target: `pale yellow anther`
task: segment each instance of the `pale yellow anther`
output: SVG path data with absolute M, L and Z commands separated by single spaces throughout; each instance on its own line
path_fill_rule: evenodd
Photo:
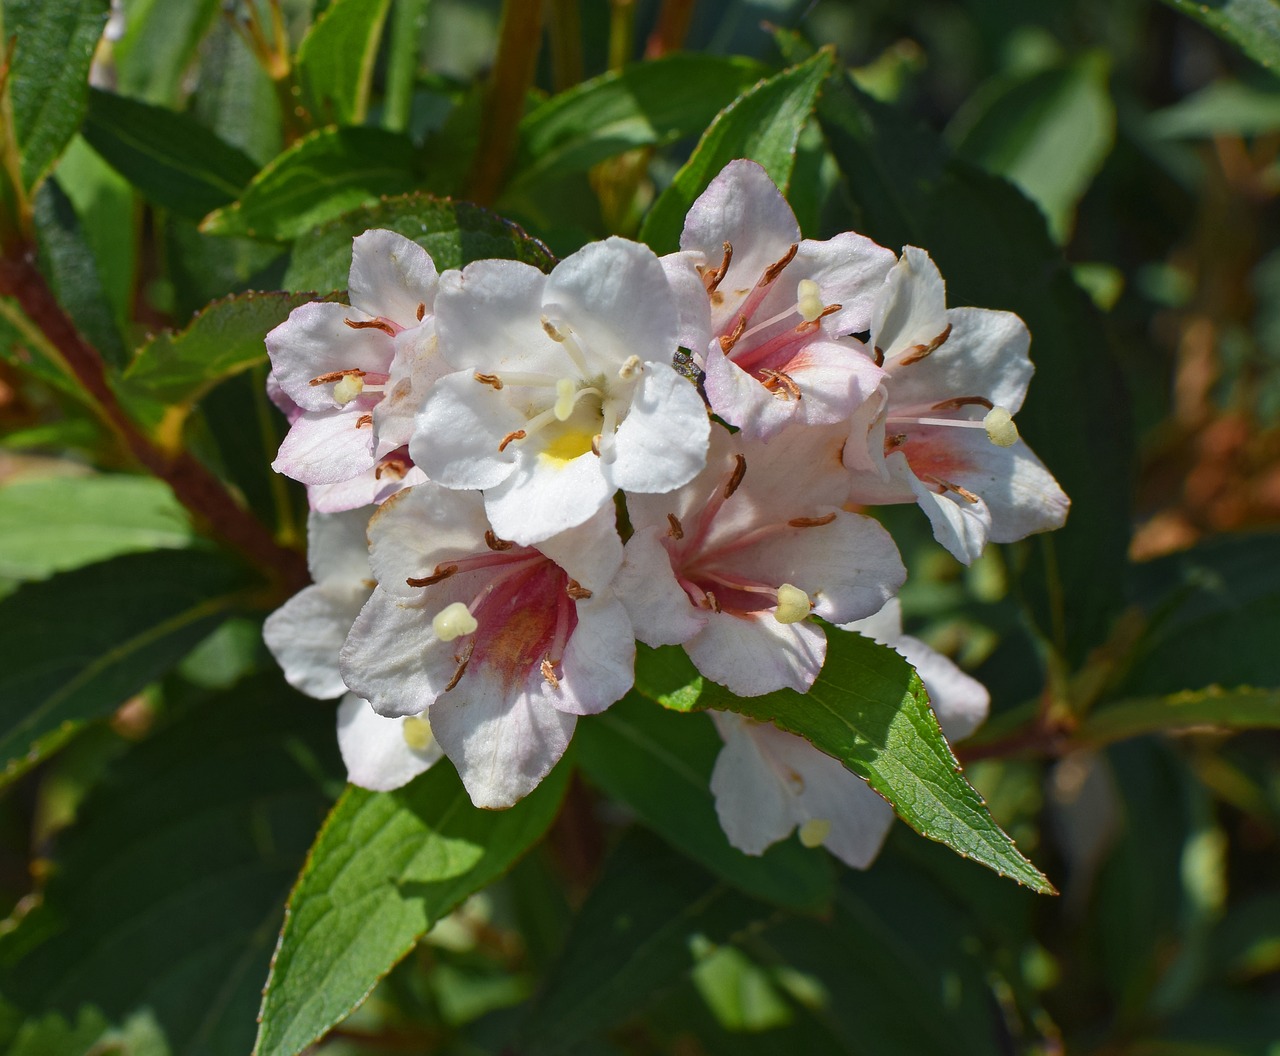
M 618 371 L 618 375 L 621 380 L 630 380 L 643 371 L 643 365 L 639 356 L 633 354 L 622 364 Z
M 798 283 L 797 292 L 797 309 L 806 322 L 814 322 L 822 316 L 825 306 L 822 301 L 818 284 L 810 279 L 803 279 Z
M 428 720 L 425 715 L 405 717 L 402 724 L 402 736 L 409 748 L 416 751 L 424 751 L 430 748 L 434 742 L 434 736 Z
M 557 397 L 553 409 L 555 417 L 558 421 L 565 422 L 572 415 L 576 400 L 577 386 L 572 378 L 562 378 L 556 382 Z
M 348 374 L 341 378 L 334 386 L 332 395 L 335 401 L 340 405 L 345 405 L 359 396 L 363 390 L 364 384 L 361 377 L 355 374 Z
M 440 641 L 449 642 L 461 636 L 473 633 L 479 625 L 464 603 L 454 602 L 442 609 L 432 620 L 432 627 L 435 634 Z
M 986 415 L 983 421 L 990 442 L 997 446 L 1004 447 L 1012 446 L 1019 438 L 1018 430 L 1009 411 L 1003 407 L 995 406 Z
M 778 588 L 778 603 L 775 612 L 775 619 L 781 623 L 793 623 L 804 619 L 810 614 L 811 608 L 810 599 L 806 592 L 791 584 L 785 583 Z
M 801 843 L 808 848 L 815 848 L 821 846 L 830 834 L 832 827 L 831 820 L 819 818 L 811 818 L 801 825 L 798 832 Z

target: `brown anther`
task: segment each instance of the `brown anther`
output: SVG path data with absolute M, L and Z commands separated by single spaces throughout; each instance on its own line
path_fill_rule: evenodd
M 602 434 L 596 433 L 591 440 L 591 451 L 595 456 L 600 457 L 601 451 Z
M 794 258 L 798 250 L 798 243 L 793 243 L 785 255 L 765 269 L 758 286 L 769 286 Z
M 416 311 L 416 317 L 418 321 L 422 321 L 426 313 L 426 308 L 425 303 L 420 302 Z
M 745 331 L 747 323 L 747 316 L 740 316 L 738 321 L 733 330 L 729 334 L 723 335 L 718 339 L 722 350 L 727 355 L 732 349 Z
M 735 456 L 736 464 L 726 484 L 723 496 L 726 500 L 732 496 L 739 486 L 745 476 L 747 465 L 745 456 L 739 454 Z
M 526 430 L 516 430 L 506 435 L 502 440 L 498 446 L 498 451 L 503 452 L 508 445 L 514 441 L 525 439 L 527 435 Z
M 709 591 L 705 591 L 705 598 L 708 608 L 717 613 L 722 611 L 721 607 L 713 592 Z
M 795 327 L 794 332 L 798 334 L 806 334 L 820 329 L 820 320 L 842 309 L 842 304 L 832 304 L 825 306 L 816 319 L 803 321 Z
M 503 383 L 499 375 L 475 372 L 473 376 L 476 381 L 482 384 L 490 386 L 496 390 L 501 390 L 503 387 Z
M 458 565 L 436 565 L 432 575 L 421 578 L 406 578 L 406 584 L 412 587 L 423 587 L 432 585 L 450 577 L 457 572 Z
M 922 479 L 939 486 L 945 491 L 950 491 L 954 492 L 971 504 L 979 502 L 979 497 L 970 491 L 963 487 L 947 480 L 941 478 L 930 476 L 923 476 Z
M 559 681 L 554 671 L 554 666 L 549 658 L 544 658 L 540 666 L 541 672 L 544 679 L 553 689 L 559 689 Z
M 361 321 L 353 320 L 345 317 L 344 321 L 347 326 L 353 329 L 377 329 L 382 331 L 390 336 L 394 337 L 396 332 L 389 322 L 379 319 Z
M 355 428 L 372 427 L 373 423 L 373 418 L 372 414 L 364 414 L 358 418 L 355 424 Z
M 883 366 L 885 359 L 885 354 L 882 348 L 875 346 L 873 350 L 874 354 L 873 358 L 876 366 L 879 367 Z
M 802 396 L 800 388 L 789 375 L 781 371 L 766 368 L 759 371 L 763 386 L 780 398 L 800 400 Z
M 443 692 L 450 692 L 460 681 L 468 667 L 470 658 L 469 652 L 460 662 L 453 676 L 444 688 Z
M 505 551 L 509 550 L 514 546 L 513 542 L 498 538 L 492 529 L 487 529 L 484 534 L 484 538 L 487 546 L 492 550 L 497 551 Z
M 698 270 L 708 294 L 714 294 L 727 273 L 732 259 L 733 251 L 732 244 L 728 241 L 723 241 L 723 256 L 720 265 L 714 268 L 699 266 Z
M 822 517 L 803 517 L 793 518 L 788 522 L 790 526 L 801 528 L 817 527 L 829 524 L 836 520 L 837 514 L 833 511 Z
M 575 579 L 569 578 L 566 587 L 566 594 L 573 600 L 585 600 L 592 597 L 592 591 L 582 586 Z
M 940 334 L 927 344 L 911 346 L 899 360 L 899 364 L 905 366 L 920 361 L 941 346 L 948 338 L 952 330 L 952 325 L 948 324 L 946 328 Z
M 904 432 L 885 437 L 885 446 L 886 450 L 890 450 L 899 447 L 907 441 L 908 437 Z
M 558 343 L 564 342 L 564 335 L 549 319 L 544 316 L 541 320 L 541 325 L 544 331 L 550 339 Z
M 375 470 L 375 480 L 381 480 L 384 474 L 393 479 L 402 479 L 407 473 L 412 464 L 409 460 L 399 456 L 390 455 L 378 464 Z
M 364 377 L 367 372 L 357 369 L 347 369 L 326 373 L 310 380 L 309 385 L 316 386 L 339 381 L 348 376 Z
M 668 514 L 667 517 L 669 524 L 668 536 L 678 540 L 682 539 L 684 534 L 682 525 L 676 514 Z
M 953 410 L 969 405 L 979 405 L 990 411 L 994 405 L 987 397 L 976 396 L 962 396 L 942 401 L 933 405 L 932 409 L 936 411 Z

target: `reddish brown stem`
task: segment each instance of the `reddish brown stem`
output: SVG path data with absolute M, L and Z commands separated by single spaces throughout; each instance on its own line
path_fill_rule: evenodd
M 220 480 L 187 452 L 167 453 L 150 440 L 122 408 L 109 383 L 100 353 L 82 337 L 62 308 L 35 263 L 34 251 L 26 247 L 0 258 L 0 295 L 13 297 L 58 352 L 67 367 L 127 449 L 143 467 L 170 486 L 179 502 L 195 517 L 199 525 L 244 556 L 284 592 L 293 593 L 310 582 L 304 558 L 296 551 L 279 545 L 266 526 L 234 499 Z
M 664 0 L 657 22 L 646 43 L 645 59 L 655 59 L 671 52 L 680 50 L 689 32 L 696 0 Z

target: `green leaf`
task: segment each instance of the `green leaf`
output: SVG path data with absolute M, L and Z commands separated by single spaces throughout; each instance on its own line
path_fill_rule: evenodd
M 21 154 L 22 181 L 27 189 L 33 188 L 51 168 L 79 126 L 84 111 L 90 64 L 108 14 L 108 0 L 4 0 L 2 20 L 6 47 L 11 40 L 14 44 L 7 82 L 12 108 L 13 125 Z
M 180 4 L 168 0 L 130 0 L 123 36 L 113 46 L 113 57 L 117 73 L 116 88 L 123 94 L 161 106 L 178 106 L 182 97 L 182 80 L 196 56 L 198 46 L 217 18 L 220 5 L 217 0 L 186 0 Z
M 187 515 L 166 485 L 151 477 L 120 475 L 19 479 L 0 488 L 0 577 L 31 581 L 122 554 L 161 548 L 174 549 L 189 547 L 194 536 Z
M 180 408 L 184 414 L 214 386 L 232 376 L 268 362 L 263 339 L 267 332 L 286 320 L 292 309 L 314 298 L 312 294 L 250 293 L 229 296 L 204 308 L 181 333 L 163 332 L 141 348 L 126 372 L 120 389 L 127 400 L 159 403 Z
M 1042 208 L 1057 242 L 1065 242 L 1071 233 L 1076 206 L 1108 155 L 1115 137 L 1115 112 L 1108 89 L 1109 61 L 1103 53 L 1091 52 L 1062 68 L 1042 70 L 1022 77 L 1005 78 L 978 93 L 952 123 L 948 133 L 958 155 L 995 174 L 1008 178 Z
M 151 202 L 197 221 L 210 211 L 235 200 L 258 172 L 258 166 L 248 157 L 184 114 L 94 89 L 89 94 L 89 105 L 83 134 L 88 143 Z
M 429 928 L 471 894 L 498 878 L 542 836 L 556 814 L 571 768 L 562 764 L 530 795 L 506 811 L 485 811 L 473 807 L 453 768 L 445 760 L 401 790 L 380 794 L 349 786 L 323 826 L 289 900 L 284 927 L 263 996 L 255 1056 L 296 1056 L 359 1006 L 379 980 L 408 953 Z
M 5 666 L 0 673 L 0 762 L 7 766 L 2 778 L 8 781 L 36 761 L 29 753 L 46 736 L 108 713 L 166 671 L 245 601 L 246 571 L 215 551 L 156 551 L 122 556 L 23 586 L 0 602 L 0 627 L 5 628 Z
M 817 680 L 806 694 L 785 690 L 759 697 L 737 698 L 716 683 L 705 683 L 699 705 L 733 711 L 802 736 L 869 783 L 915 831 L 1041 893 L 1053 893 L 1053 886 L 1019 851 L 991 817 L 981 797 L 965 780 L 932 712 L 922 683 L 910 665 L 896 651 L 856 634 L 828 628 L 827 658 Z
M 239 200 L 208 215 L 200 227 L 205 234 L 246 236 L 266 241 L 290 241 L 329 220 L 383 196 L 409 192 L 418 181 L 414 171 L 414 150 L 408 138 L 376 128 L 322 128 L 300 140 L 270 163 L 254 179 Z
M 255 1013 L 286 896 L 328 802 L 322 785 L 341 770 L 335 747 L 333 707 L 302 698 L 273 677 L 243 685 L 190 711 L 117 759 L 53 849 L 54 868 L 40 905 L 0 939 L 0 990 L 32 1020 L 53 1011 L 84 1020 L 86 1007 L 96 1007 L 118 1026 L 145 1013 L 172 1053 L 201 1056 L 248 1052 L 252 1044 Z
M 511 197 L 526 187 L 587 170 L 601 161 L 638 147 L 660 146 L 702 131 L 726 107 L 764 75 L 764 66 L 745 58 L 675 53 L 655 60 L 631 64 L 618 71 L 611 71 L 552 97 L 526 115 L 520 124 L 517 152 L 505 197 Z
M 670 187 L 658 198 L 641 228 L 640 237 L 659 253 L 675 251 L 688 209 L 715 175 L 731 160 L 743 157 L 760 163 L 785 195 L 789 185 L 800 134 L 814 107 L 818 92 L 834 61 L 832 52 L 824 49 L 802 63 L 756 85 L 720 113 L 704 135 L 687 163 L 678 171 Z
M 367 112 L 371 80 L 379 42 L 391 0 L 333 0 L 309 29 L 297 51 L 295 69 L 314 119 L 319 122 L 348 125 L 362 123 Z
M 1166 696 L 1124 700 L 1098 708 L 1073 735 L 1083 743 L 1100 745 L 1150 733 L 1191 729 L 1224 731 L 1280 727 L 1280 689 L 1255 689 L 1246 687 L 1229 690 L 1214 686 L 1207 689 L 1177 693 Z
M 559 959 L 550 969 L 521 1029 L 520 1053 L 562 1053 L 583 1040 L 616 1024 L 648 1003 L 659 990 L 682 984 L 684 974 L 696 964 L 699 946 L 728 942 L 734 934 L 772 913 L 772 907 L 752 901 L 642 830 L 631 829 L 606 862 L 603 874 L 576 916 Z
M 1265 90 L 1261 87 L 1230 81 L 1216 81 L 1174 105 L 1151 114 L 1147 121 L 1148 131 L 1158 138 L 1206 138 L 1221 134 L 1244 136 L 1255 136 L 1280 129 L 1280 92 L 1274 85 Z
M 822 911 L 831 898 L 834 867 L 824 852 L 804 849 L 796 840 L 788 840 L 771 847 L 762 857 L 747 856 L 730 845 L 720 827 L 708 781 L 722 742 L 706 715 L 675 715 L 632 693 L 603 714 L 580 721 L 575 737 L 578 762 L 593 783 L 632 809 L 646 824 L 683 853 L 708 868 L 740 890 L 771 903 L 808 912 Z
M 419 58 L 427 9 L 431 0 L 395 0 L 389 37 L 383 104 L 382 126 L 392 131 L 405 131 L 408 127 L 413 105 L 414 90 L 417 83 Z
M 548 271 L 555 261 L 544 245 L 523 232 L 518 226 L 470 203 L 439 199 L 420 194 L 410 194 L 358 209 L 320 227 L 296 245 L 285 279 L 285 288 L 325 290 L 345 288 L 350 267 L 352 238 L 371 228 L 391 229 L 417 242 L 430 253 L 438 270 L 458 268 L 475 260 L 489 258 L 517 259 Z
M 1164 0 L 1168 5 L 1203 24 L 1268 69 L 1275 69 L 1280 62 L 1280 5 L 1273 0 Z
M 845 77 L 829 79 L 817 112 L 859 212 L 859 231 L 893 249 L 910 243 L 928 249 L 947 283 L 948 303 L 1014 311 L 1028 324 L 1032 335 L 1031 356 L 1037 370 L 1017 422 L 1022 435 L 1059 482 L 1074 504 L 1065 528 L 1022 544 L 1031 557 L 1022 571 L 1021 588 L 1039 625 L 1071 662 L 1077 662 L 1106 635 L 1122 599 L 1115 587 L 1127 568 L 1132 440 L 1123 386 L 1098 312 L 1072 279 L 1069 268 L 1050 239 L 1041 212 L 1006 181 L 947 158 L 935 136 L 896 109 L 876 103 L 856 91 Z

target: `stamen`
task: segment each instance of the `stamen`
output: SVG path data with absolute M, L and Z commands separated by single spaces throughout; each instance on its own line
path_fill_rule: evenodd
M 556 385 L 557 396 L 554 406 L 554 414 L 557 420 L 561 422 L 567 421 L 573 412 L 576 401 L 577 388 L 573 379 L 569 378 L 560 378 Z
M 720 613 L 722 609 L 714 593 L 709 590 L 705 592 L 705 600 L 708 606 L 713 612 Z
M 325 373 L 310 380 L 308 385 L 315 386 L 335 382 L 339 382 L 348 377 L 352 376 L 363 378 L 366 372 L 358 369 L 353 368 Z
M 357 419 L 355 426 L 358 429 L 364 427 L 372 427 L 373 422 L 373 418 L 372 414 L 364 414 Z
M 797 287 L 797 309 L 806 322 L 814 322 L 820 318 L 825 310 L 820 294 L 819 285 L 811 279 L 801 279 Z
M 515 441 L 525 439 L 527 435 L 526 430 L 515 430 L 504 437 L 498 446 L 498 452 L 503 452 L 509 444 Z
M 735 456 L 735 466 L 726 484 L 723 495 L 726 500 L 732 496 L 739 486 L 745 476 L 747 465 L 745 457 L 739 454 Z
M 433 585 L 450 577 L 458 571 L 458 564 L 437 565 L 430 576 L 419 578 L 410 577 L 405 580 L 409 587 L 424 587 Z
M 733 254 L 732 244 L 728 241 L 723 241 L 723 256 L 720 265 L 715 268 L 698 267 L 708 295 L 714 293 L 719 285 L 723 280 L 729 268 Z
M 793 243 L 785 255 L 766 268 L 758 284 L 760 286 L 769 286 L 794 258 L 798 250 L 798 243 Z
M 568 597 L 574 600 L 585 600 L 592 597 L 592 591 L 582 586 L 575 579 L 569 578 L 566 587 L 566 593 Z
M 809 616 L 812 606 L 809 596 L 803 590 L 789 583 L 784 583 L 778 587 L 777 592 L 778 603 L 774 615 L 777 621 L 784 624 L 798 622 Z
M 942 345 L 948 338 L 952 330 L 952 325 L 948 324 L 942 332 L 926 345 L 915 345 L 906 350 L 898 362 L 901 366 L 909 365 L 922 360 Z
M 985 417 L 983 421 L 988 437 L 992 444 L 1001 447 L 1010 447 L 1018 440 L 1018 430 L 1009 411 L 1004 407 L 994 406 Z
M 971 503 L 976 503 L 980 500 L 977 495 L 963 487 L 944 479 L 932 476 L 922 475 L 921 479 L 937 485 L 944 491 L 952 491 L 959 495 L 967 501 Z
M 410 749 L 417 751 L 424 751 L 430 748 L 434 740 L 433 732 L 425 715 L 409 716 L 403 720 L 401 732 L 404 740 Z
M 478 627 L 478 623 L 464 603 L 455 601 L 436 614 L 432 621 L 432 629 L 440 640 L 446 642 L 474 633 Z
M 907 434 L 903 433 L 899 433 L 886 437 L 885 444 L 886 451 L 891 450 L 900 446 L 906 442 L 908 438 Z
M 598 433 L 593 435 L 591 442 L 591 452 L 597 457 L 601 457 L 601 450 L 602 434 Z
M 475 372 L 474 377 L 477 382 L 487 385 L 496 390 L 500 390 L 504 387 L 502 379 L 496 374 Z
M 375 470 L 375 480 L 381 480 L 385 475 L 393 479 L 403 479 L 413 464 L 409 458 L 396 452 L 392 452 L 383 459 L 377 466 Z
M 801 323 L 795 327 L 795 333 L 800 334 L 804 334 L 811 333 L 820 329 L 820 320 L 840 310 L 843 306 L 840 304 L 833 304 L 825 306 L 815 319 L 806 321 Z
M 500 552 L 509 550 L 515 545 L 510 541 L 499 539 L 491 529 L 486 529 L 484 536 L 486 544 L 491 550 Z
M 952 410 L 971 405 L 981 406 L 989 410 L 993 408 L 992 401 L 982 396 L 975 395 L 957 397 L 943 401 L 933 405 L 932 409 L 936 411 Z
M 747 315 L 741 315 L 733 330 L 729 334 L 723 335 L 718 339 L 723 352 L 727 355 L 731 352 L 734 346 L 741 338 L 746 329 L 747 319 Z
M 358 321 L 348 318 L 344 318 L 344 322 L 349 328 L 356 329 L 377 329 L 382 331 L 390 336 L 394 337 L 396 333 L 395 329 L 391 324 L 384 320 L 380 319 L 376 319 L 364 321 Z
M 618 371 L 618 375 L 621 380 L 628 381 L 644 371 L 643 364 L 639 356 L 633 354 L 622 364 Z
M 670 526 L 667 535 L 677 540 L 683 539 L 684 535 L 683 527 L 680 521 L 675 514 L 668 514 L 667 518 Z
M 811 849 L 821 846 L 830 834 L 832 827 L 832 823 L 829 819 L 812 818 L 805 821 L 799 828 L 798 833 L 801 844 Z
M 573 336 L 573 328 L 566 323 L 557 324 L 544 314 L 541 318 L 543 329 L 552 340 L 561 344 L 581 376 L 586 377 L 591 373 L 588 369 L 582 352 Z
M 552 662 L 549 657 L 542 660 L 540 668 L 543 677 L 553 690 L 559 690 L 559 681 L 555 674 Z
M 837 515 L 835 510 L 822 517 L 800 517 L 792 519 L 788 522 L 791 527 L 804 528 L 823 526 L 831 523 L 836 519 Z
M 875 346 L 873 350 L 874 354 L 872 359 L 877 367 L 882 367 L 885 360 L 885 354 L 882 348 Z
M 333 386 L 332 394 L 334 399 L 340 406 L 344 406 L 358 397 L 365 387 L 360 373 L 353 373 L 344 377 Z
M 762 377 L 762 385 L 777 397 L 788 400 L 792 399 L 799 401 L 802 397 L 800 388 L 788 374 L 782 371 L 766 368 L 758 372 Z
M 471 650 L 469 647 L 467 651 L 463 656 L 453 676 L 444 688 L 443 692 L 448 692 L 455 688 L 460 681 L 468 667 L 471 656 Z
M 420 322 L 424 319 L 426 311 L 425 303 L 420 302 L 417 307 L 416 314 L 416 319 Z

